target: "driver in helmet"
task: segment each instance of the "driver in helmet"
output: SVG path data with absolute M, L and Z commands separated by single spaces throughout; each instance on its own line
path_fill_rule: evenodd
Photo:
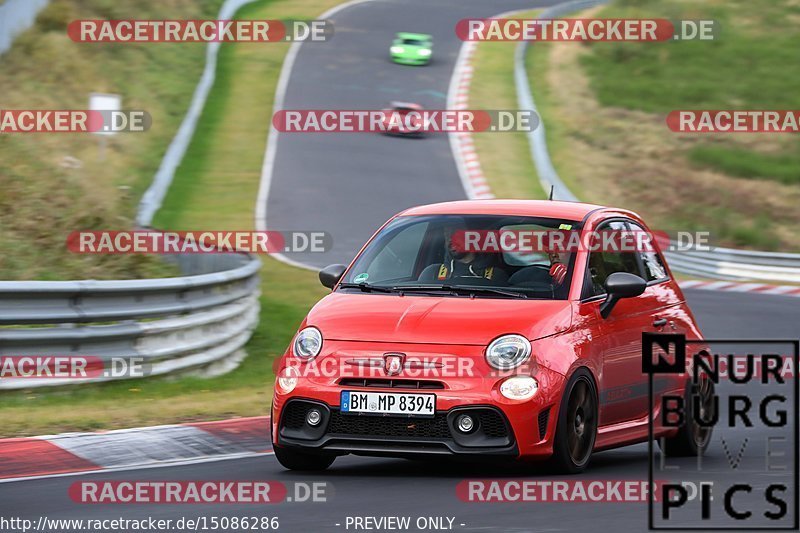
M 428 266 L 420 275 L 420 279 L 440 281 L 451 281 L 455 279 L 466 282 L 483 280 L 487 285 L 504 284 L 508 281 L 508 275 L 497 263 L 498 254 L 468 250 L 464 243 L 465 224 L 453 223 L 444 227 L 443 232 L 446 249 L 444 254 L 445 262 Z

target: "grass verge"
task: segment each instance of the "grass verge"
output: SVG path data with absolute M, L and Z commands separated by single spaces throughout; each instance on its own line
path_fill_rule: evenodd
M 798 143 L 796 136 L 776 134 L 674 134 L 665 126 L 664 115 L 674 109 L 730 108 L 739 109 L 798 108 L 798 95 L 784 90 L 793 84 L 797 74 L 786 66 L 787 55 L 797 58 L 797 35 L 785 30 L 797 16 L 797 9 L 786 3 L 708 1 L 702 5 L 679 0 L 656 2 L 646 0 L 628 0 L 576 14 L 581 17 L 620 18 L 626 17 L 688 19 L 712 18 L 722 21 L 723 31 L 719 41 L 649 43 L 534 43 L 529 52 L 526 64 L 537 104 L 545 125 L 549 152 L 563 180 L 583 201 L 622 206 L 640 212 L 654 228 L 665 231 L 696 230 L 710 231 L 715 245 L 783 251 L 800 250 L 795 228 L 800 224 L 798 176 Z M 768 71 L 748 66 L 771 51 L 776 42 L 787 47 L 766 60 Z M 756 55 L 742 48 L 753 47 Z
M 474 145 L 484 174 L 494 194 L 499 198 L 526 198 L 541 199 L 546 197 L 540 185 L 535 168 L 531 160 L 528 141 L 525 132 L 484 133 L 473 134 Z M 518 108 L 514 79 L 514 53 L 517 43 L 513 42 L 485 42 L 478 44 L 473 59 L 474 74 L 469 97 L 470 107 L 476 109 L 514 110 Z M 522 13 L 514 17 L 535 17 L 538 11 Z
M 98 135 L 75 133 L 0 134 L 0 279 L 23 280 L 105 279 L 157 277 L 177 273 L 154 257 L 76 255 L 65 250 L 66 235 L 73 230 L 130 229 L 138 199 L 157 169 L 166 147 L 180 124 L 204 65 L 204 46 L 175 43 L 77 43 L 70 40 L 65 29 L 70 21 L 78 19 L 199 19 L 214 18 L 223 0 L 194 0 L 115 2 L 108 0 L 54 0 L 40 14 L 34 26 L 17 38 L 13 47 L 0 58 L 0 109 L 85 109 L 91 92 L 109 92 L 121 95 L 124 109 L 144 109 L 155 119 L 148 132 L 123 134 L 104 138 L 107 147 L 102 150 Z
M 72 430 L 103 429 L 267 414 L 274 377 L 272 363 L 284 350 L 305 313 L 327 291 L 318 282 L 316 273 L 288 266 L 266 256 L 262 273 L 261 320 L 247 348 L 249 355 L 239 368 L 226 375 L 209 379 L 193 377 L 131 381 L 56 391 L 30 391 L 0 395 L 1 436 L 26 435 Z M 177 173 L 163 210 L 156 218 L 156 225 L 165 229 L 252 229 L 256 196 L 276 85 L 287 44 L 266 45 L 237 43 L 222 45 L 219 61 L 219 74 L 184 162 Z M 339 0 L 262 0 L 244 8 L 238 16 L 251 19 L 314 18 Z
M 800 145 L 793 151 L 774 154 L 738 149 L 733 147 L 708 144 L 701 144 L 690 149 L 688 156 L 691 162 L 703 167 L 714 168 L 730 176 L 752 179 L 760 179 L 773 180 L 788 185 L 800 185 Z
M 787 88 L 800 86 L 800 72 L 793 67 L 800 58 L 800 34 L 796 31 L 800 16 L 800 4 L 768 0 L 712 0 L 701 5 L 683 0 L 624 0 L 604 9 L 599 16 L 617 18 L 668 16 L 674 19 L 714 19 L 721 28 L 719 39 L 712 42 L 694 41 L 647 46 L 636 43 L 614 43 L 609 46 L 591 46 L 591 53 L 584 56 L 582 62 L 601 105 L 663 114 L 675 109 L 685 109 L 689 103 L 692 109 L 797 109 L 800 105 L 800 94 Z M 776 154 L 764 146 L 742 147 L 728 139 L 722 144 L 703 143 L 690 151 L 690 160 L 699 167 L 713 169 L 731 176 L 756 179 L 769 179 L 784 183 L 797 183 L 800 178 L 800 140 L 786 139 Z

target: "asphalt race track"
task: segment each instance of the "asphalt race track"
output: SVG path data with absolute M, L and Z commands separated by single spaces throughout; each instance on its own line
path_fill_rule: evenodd
M 338 459 L 326 473 L 311 475 L 284 471 L 271 454 L 261 457 L 141 470 L 39 479 L 0 484 L 0 506 L 3 516 L 14 516 L 36 520 L 43 515 L 49 518 L 166 518 L 226 516 L 277 516 L 284 531 L 346 531 L 344 524 L 348 516 L 443 516 L 455 517 L 454 529 L 458 531 L 589 531 L 644 531 L 647 525 L 647 506 L 642 503 L 511 503 L 495 504 L 463 502 L 456 497 L 456 485 L 463 479 L 552 479 L 552 475 L 535 467 L 520 468 L 469 463 L 420 462 L 347 456 Z M 292 495 L 295 482 L 327 482 L 327 502 L 287 502 L 275 505 L 86 505 L 72 502 L 68 496 L 68 486 L 77 481 L 119 480 L 272 480 L 284 482 Z M 736 338 L 798 337 L 797 300 L 791 297 L 686 291 L 706 337 L 728 337 L 733 330 Z M 647 446 L 641 444 L 596 454 L 587 472 L 573 479 L 647 479 Z M 730 469 L 720 436 L 725 438 L 734 455 L 738 452 L 743 437 L 729 430 L 716 432 L 704 466 L 703 481 L 728 482 L 737 472 Z M 764 443 L 751 437 L 741 465 L 758 471 L 764 460 Z M 774 474 L 748 474 L 744 479 L 757 487 L 765 485 Z M 739 497 L 741 505 L 751 501 L 755 509 L 765 508 L 760 494 L 751 499 Z M 686 459 L 674 464 L 693 467 L 693 460 Z M 757 397 L 762 393 L 750 387 L 747 394 Z M 656 479 L 668 476 L 656 473 Z
M 396 212 L 417 205 L 465 198 L 446 133 L 433 134 L 424 139 L 395 138 L 373 133 L 281 133 L 278 138 L 266 213 L 267 228 L 274 230 L 326 231 L 332 236 L 333 246 L 328 253 L 287 253 L 292 260 L 317 267 L 335 263 L 348 263 L 374 231 Z M 329 43 L 308 43 L 301 46 L 289 78 L 283 104 L 283 109 L 383 109 L 391 101 L 408 101 L 420 104 L 427 109 L 444 109 L 451 76 L 461 43 L 454 30 L 457 21 L 464 18 L 487 17 L 511 10 L 551 5 L 559 2 L 550 0 L 503 0 L 491 2 L 476 0 L 379 0 L 352 5 L 332 15 L 336 35 Z M 432 34 L 434 40 L 433 61 L 423 68 L 397 65 L 389 59 L 389 45 L 398 30 Z
M 347 516 L 388 516 L 453 517 L 456 531 L 642 531 L 647 529 L 647 506 L 640 503 L 523 503 L 493 504 L 461 502 L 456 495 L 456 484 L 466 478 L 551 478 L 535 468 L 512 468 L 466 463 L 427 463 L 402 460 L 347 457 L 337 459 L 330 471 L 315 475 L 284 472 L 272 454 L 261 457 L 139 470 L 0 483 L 0 507 L 3 516 L 63 518 L 172 518 L 210 516 L 278 516 L 281 531 L 345 531 Z M 420 140 L 395 138 L 369 134 L 280 134 L 267 208 L 269 230 L 326 230 L 334 237 L 331 252 L 290 257 L 316 267 L 335 262 L 347 263 L 369 235 L 392 214 L 412 205 L 465 198 L 445 134 Z M 331 43 L 302 45 L 290 78 L 283 108 L 320 108 L 365 109 L 382 107 L 391 100 L 411 100 L 430 108 L 443 108 L 454 61 L 460 44 L 452 29 L 459 18 L 488 16 L 511 9 L 533 7 L 530 0 L 487 2 L 474 1 L 380 0 L 354 5 L 332 16 L 337 34 Z M 328 482 L 328 502 L 265 505 L 83 505 L 72 502 L 66 491 L 76 480 L 277 480 L 290 486 L 297 481 Z M 799 338 L 800 332 L 799 300 L 791 297 L 697 290 L 685 292 L 707 338 Z M 590 469 L 578 479 L 648 479 L 647 445 L 642 444 L 594 455 Z M 394 32 L 406 30 L 434 35 L 434 63 L 424 68 L 397 66 L 388 61 L 388 46 Z M 711 445 L 703 479 L 722 483 L 733 475 L 718 437 L 731 435 L 719 431 Z M 750 466 L 764 460 L 764 443 L 753 440 L 743 459 Z M 770 474 L 752 475 L 746 480 L 758 488 L 768 483 Z M 760 494 L 740 500 L 752 503 L 757 512 L 764 504 Z M 798 498 L 797 492 L 788 494 L 787 501 Z M 764 391 L 750 390 L 755 397 Z

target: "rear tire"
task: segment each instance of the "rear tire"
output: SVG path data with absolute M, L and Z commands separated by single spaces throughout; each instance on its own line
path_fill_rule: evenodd
M 589 462 L 596 438 L 598 422 L 598 405 L 596 388 L 589 371 L 584 368 L 579 368 L 573 375 L 566 386 L 559 410 L 557 426 L 553 446 L 553 454 L 550 460 L 551 466 L 557 471 L 562 473 L 575 474 L 585 470 Z
M 712 408 L 714 393 L 714 383 L 704 375 L 700 384 L 687 383 L 685 394 L 685 421 L 675 436 L 658 440 L 662 452 L 669 457 L 682 457 L 702 455 L 706 450 L 711 440 L 713 428 L 703 427 L 696 423 L 693 416 L 694 402 L 699 401 L 700 405 L 699 410 L 700 418 L 704 420 L 708 417 L 708 410 Z
M 279 463 L 286 469 L 300 471 L 321 471 L 327 469 L 334 461 L 336 456 L 332 455 L 315 453 L 308 453 L 288 448 L 276 447 L 274 449 L 275 455 Z

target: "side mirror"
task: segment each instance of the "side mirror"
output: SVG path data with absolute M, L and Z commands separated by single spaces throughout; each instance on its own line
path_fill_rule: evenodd
M 323 286 L 332 289 L 336 285 L 343 275 L 346 269 L 346 266 L 341 264 L 334 264 L 326 267 L 319 272 L 319 279 Z
M 645 291 L 647 284 L 645 280 L 638 276 L 630 273 L 621 272 L 617 272 L 609 275 L 605 282 L 605 287 L 607 294 L 606 300 L 600 305 L 600 313 L 603 318 L 607 318 L 618 301 L 623 298 L 627 298 L 639 296 Z

